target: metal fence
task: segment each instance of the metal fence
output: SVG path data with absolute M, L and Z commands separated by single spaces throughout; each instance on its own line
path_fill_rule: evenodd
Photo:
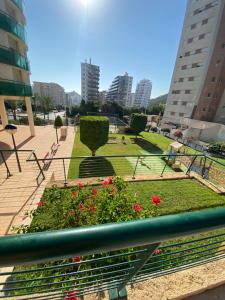
M 220 259 L 225 258 L 225 229 L 225 208 L 218 208 L 195 212 L 172 215 L 115 224 L 108 224 L 81 228 L 4 237 L 0 237 L 0 267 L 9 267 L 8 271 L 0 272 L 0 283 L 1 289 L 0 298 L 27 299 L 77 299 L 89 294 L 98 293 L 101 300 L 101 293 L 105 290 L 109 291 L 110 299 L 126 299 L 126 286 L 144 280 L 172 273 Z

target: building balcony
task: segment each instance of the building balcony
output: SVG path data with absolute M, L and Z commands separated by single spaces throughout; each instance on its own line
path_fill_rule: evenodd
M 8 48 L 0 45 L 0 63 L 2 63 L 15 66 L 21 68 L 25 70 L 30 71 L 29 63 L 27 57 L 26 57 L 22 55 L 18 52 L 11 48 Z
M 29 85 L 21 82 L 6 80 L 0 80 L 0 95 L 9 96 L 25 96 L 29 97 L 32 96 L 32 87 Z
M 26 36 L 24 28 L 12 17 L 4 12 L 0 10 L 0 29 L 4 30 L 14 35 L 20 39 L 24 42 L 26 42 Z
M 11 0 L 19 9 L 23 12 L 23 0 Z

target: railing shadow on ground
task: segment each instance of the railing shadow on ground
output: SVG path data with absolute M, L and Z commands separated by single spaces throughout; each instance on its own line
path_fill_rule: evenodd
M 93 293 L 100 293 L 105 290 L 109 291 L 110 299 L 126 299 L 126 286 L 144 280 L 173 273 L 213 261 L 225 258 L 225 249 L 224 245 L 225 239 L 225 208 L 217 208 L 193 212 L 158 217 L 120 223 L 108 224 L 80 228 L 4 237 L 0 238 L 0 267 L 18 266 L 12 270 L 0 273 L 0 284 L 3 288 L 1 298 L 12 297 L 22 295 L 26 299 L 61 299 L 72 294 L 80 297 Z M 9 277 L 5 284 L 4 280 L 5 276 Z M 117 297 L 111 296 L 117 294 Z

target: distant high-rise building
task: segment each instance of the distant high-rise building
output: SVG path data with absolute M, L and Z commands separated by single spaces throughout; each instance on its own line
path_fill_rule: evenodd
M 103 90 L 104 91 L 100 91 L 99 94 L 99 102 L 102 106 L 106 101 L 107 91 Z
M 80 105 L 81 100 L 81 96 L 77 93 L 74 91 L 66 93 L 66 104 L 67 106 Z
M 35 132 L 30 98 L 32 95 L 32 90 L 30 82 L 30 68 L 27 56 L 28 47 L 27 46 L 25 29 L 26 21 L 24 13 L 23 4 L 23 0 L 0 0 L 0 110 L 1 122 L 4 128 L 8 123 L 8 118 L 4 104 L 5 100 L 14 101 L 25 101 L 29 123 L 31 135 L 34 136 Z
M 91 64 L 91 59 L 89 63 L 85 62 L 81 64 L 81 98 L 87 102 L 91 101 L 98 102 L 99 100 L 99 86 L 100 70 L 99 66 Z
M 120 105 L 129 107 L 130 105 L 131 92 L 132 88 L 133 77 L 129 76 L 128 73 L 124 73 L 126 74 L 122 76 L 121 75 L 117 76 L 113 81 L 109 89 L 106 97 L 107 101 L 114 101 L 118 103 Z
M 39 95 L 39 96 L 43 96 L 50 97 L 54 105 L 65 105 L 66 95 L 63 87 L 56 83 L 52 83 L 38 82 L 34 81 L 36 82 L 33 82 L 33 93 Z
M 140 80 L 137 84 L 135 95 L 135 99 L 133 105 L 133 106 L 139 108 L 143 108 L 141 107 L 147 108 L 149 104 L 151 95 L 152 85 L 151 81 L 147 79 Z
M 225 124 L 225 0 L 189 0 L 187 6 L 182 33 L 175 66 L 172 79 L 163 120 L 164 123 L 170 123 L 181 124 L 184 118 L 221 123 Z

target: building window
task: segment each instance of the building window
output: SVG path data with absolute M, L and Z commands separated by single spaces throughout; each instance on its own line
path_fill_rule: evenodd
M 182 117 L 184 116 L 184 113 L 179 113 L 179 116 Z
M 193 15 L 196 15 L 202 12 L 203 11 L 199 8 L 195 10 L 194 9 Z
M 192 66 L 192 68 L 196 68 L 201 66 L 197 63 L 193 63 Z
M 200 40 L 205 38 L 205 34 L 200 34 L 198 39 Z
M 189 38 L 187 41 L 188 43 L 192 43 L 193 42 L 193 38 Z
M 206 111 L 206 108 L 203 108 L 202 111 Z
M 195 52 L 195 54 L 198 54 L 202 52 L 202 49 L 196 49 Z
M 208 23 L 208 19 L 204 19 L 203 21 L 202 19 L 202 25 L 204 25 Z
M 211 97 L 211 93 L 209 93 L 208 92 L 207 97 Z
M 183 70 L 187 69 L 187 65 L 184 65 L 180 68 Z
M 190 77 L 189 76 L 188 81 L 194 81 L 194 77 Z
M 184 78 L 179 78 L 178 82 L 183 82 L 184 80 Z
M 177 105 L 178 103 L 178 101 L 173 101 L 173 105 Z
M 170 115 L 173 116 L 175 115 L 175 112 L 170 112 Z
M 195 29 L 196 28 L 196 24 L 192 24 L 191 26 L 191 30 Z
M 216 65 L 217 67 L 219 65 L 221 61 L 219 60 L 221 59 L 217 60 Z
M 185 94 L 190 94 L 192 92 L 189 90 L 185 90 Z
M 215 82 L 216 80 L 216 78 L 214 77 L 212 77 L 211 82 Z
M 180 94 L 180 90 L 174 90 L 173 89 L 172 94 Z
M 225 43 L 223 43 L 222 46 L 222 48 L 225 48 Z
M 190 51 L 189 51 L 184 54 L 185 57 L 190 56 Z
M 182 103 L 182 106 L 186 106 L 187 104 L 186 100 L 185 102 L 184 100 Z

